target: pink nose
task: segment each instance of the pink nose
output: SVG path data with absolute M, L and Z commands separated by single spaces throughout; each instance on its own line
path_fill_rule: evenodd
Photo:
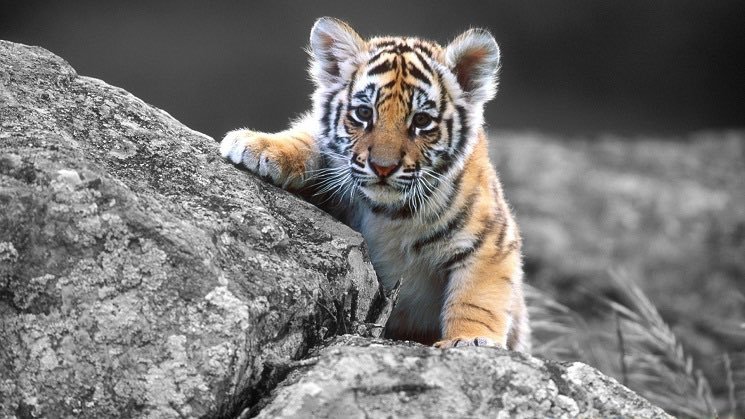
M 373 170 L 378 176 L 382 177 L 386 177 L 393 173 L 397 167 L 397 165 L 385 166 L 380 166 L 374 163 L 370 162 L 371 166 Z

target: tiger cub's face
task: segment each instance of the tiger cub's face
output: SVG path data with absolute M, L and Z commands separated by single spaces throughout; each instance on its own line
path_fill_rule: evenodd
M 358 190 L 370 204 L 395 208 L 407 206 L 411 211 L 418 211 L 431 200 L 443 182 L 449 181 L 460 171 L 474 143 L 476 130 L 482 126 L 483 104 L 495 95 L 499 50 L 493 37 L 484 30 L 468 30 L 444 48 L 435 43 L 414 38 L 392 37 L 374 38 L 366 42 L 343 22 L 329 18 L 321 18 L 311 32 L 311 73 L 317 85 L 314 114 L 320 117 L 320 135 L 323 153 L 334 170 L 334 182 L 345 181 L 344 189 Z

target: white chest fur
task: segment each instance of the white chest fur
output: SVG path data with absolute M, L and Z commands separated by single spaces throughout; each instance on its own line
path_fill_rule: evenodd
M 394 323 L 402 323 L 399 327 L 408 330 L 439 328 L 443 297 L 446 283 L 446 275 L 440 267 L 442 262 L 442 249 L 425 249 L 414 250 L 413 245 L 415 241 L 430 230 L 431 226 L 421 225 L 410 219 L 402 220 L 392 220 L 386 216 L 373 214 L 363 210 L 355 220 L 367 243 L 372 261 L 383 286 L 387 289 L 391 289 L 400 281 L 401 285 L 395 312 L 401 315 L 391 317 Z

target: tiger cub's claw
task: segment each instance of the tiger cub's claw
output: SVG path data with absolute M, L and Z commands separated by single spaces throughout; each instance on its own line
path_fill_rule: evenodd
M 433 346 L 441 349 L 457 347 L 484 346 L 491 347 L 495 347 L 504 349 L 504 346 L 489 338 L 483 337 L 459 337 L 453 339 L 443 340 L 436 342 Z

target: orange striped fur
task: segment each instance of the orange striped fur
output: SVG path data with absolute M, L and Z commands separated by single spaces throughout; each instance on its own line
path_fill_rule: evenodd
M 522 292 L 521 242 L 518 228 L 506 203 L 498 177 L 489 160 L 483 122 L 483 106 L 495 95 L 500 52 L 492 35 L 483 30 L 468 30 L 444 48 L 436 43 L 408 37 L 379 37 L 365 41 L 345 23 L 331 18 L 318 19 L 310 35 L 311 74 L 316 84 L 313 110 L 283 132 L 272 134 L 242 129 L 228 133 L 219 147 L 223 156 L 287 189 L 313 193 L 319 204 L 363 234 L 382 285 L 390 289 L 400 282 L 399 300 L 384 330 L 389 338 L 412 340 L 441 347 L 490 345 L 525 351 L 530 347 L 528 319 Z

